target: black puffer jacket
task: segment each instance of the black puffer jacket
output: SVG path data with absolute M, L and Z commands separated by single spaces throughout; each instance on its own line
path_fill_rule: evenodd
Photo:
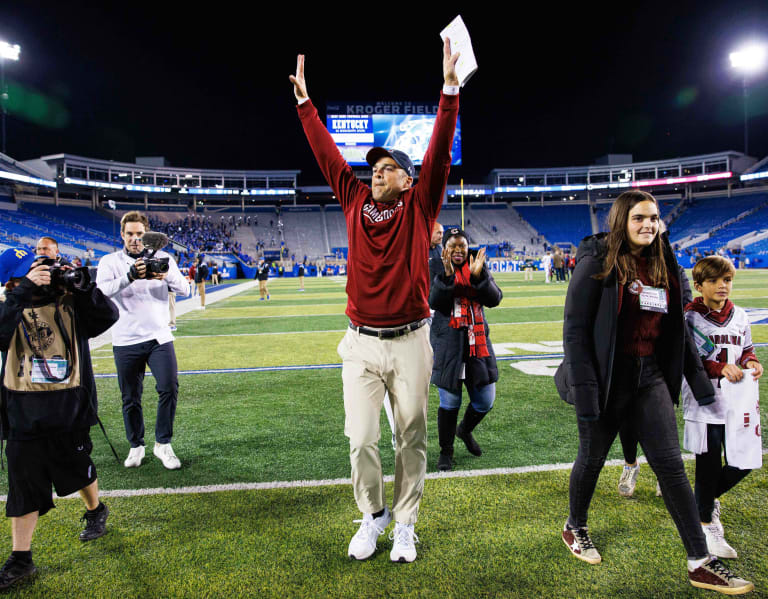
M 579 246 L 576 259 L 577 263 L 569 284 L 565 306 L 563 334 L 565 357 L 555 376 L 555 382 L 562 399 L 575 405 L 578 417 L 583 420 L 596 420 L 605 409 L 611 386 L 611 377 L 616 344 L 618 313 L 618 282 L 614 272 L 601 281 L 592 277 L 601 272 L 606 251 L 606 232 L 584 238 Z M 656 343 L 656 357 L 674 402 L 677 403 L 684 374 L 700 405 L 704 405 L 714 402 L 714 391 L 691 338 L 683 317 L 683 300 L 680 293 L 679 268 L 665 233 L 664 238 L 664 255 L 669 275 L 679 283 L 670 286 L 669 311 L 662 320 L 662 332 Z
M 431 284 L 429 298 L 429 306 L 435 311 L 430 332 L 430 339 L 434 353 L 434 359 L 431 383 L 455 393 L 459 393 L 461 386 L 460 374 L 462 362 L 466 362 L 465 376 L 468 383 L 476 387 L 481 387 L 498 381 L 498 372 L 495 356 L 489 335 L 488 325 L 485 321 L 486 344 L 490 355 L 484 358 L 469 357 L 467 348 L 468 338 L 466 329 L 458 329 L 450 327 L 450 319 L 454 304 L 455 276 L 446 277 L 442 260 L 433 257 L 430 261 L 430 274 Z M 487 307 L 495 307 L 501 302 L 502 293 L 485 266 L 479 279 L 471 282 L 478 294 L 473 300 Z

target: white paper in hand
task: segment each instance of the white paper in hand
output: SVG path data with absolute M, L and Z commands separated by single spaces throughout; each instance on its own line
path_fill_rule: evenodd
M 752 378 L 753 369 L 743 370 L 744 375 L 741 381 L 737 383 L 731 383 L 724 378 L 720 381 L 722 396 L 726 403 L 725 448 L 728 465 L 743 469 L 753 469 L 760 468 L 762 464 L 762 448 L 759 403 L 758 383 Z
M 477 71 L 478 67 L 472 46 L 470 35 L 460 15 L 458 15 L 440 34 L 442 41 L 449 37 L 451 45 L 451 53 L 461 52 L 456 65 L 456 73 L 462 88 L 473 74 Z

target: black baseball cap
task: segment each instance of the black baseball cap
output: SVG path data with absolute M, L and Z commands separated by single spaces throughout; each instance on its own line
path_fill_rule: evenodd
M 445 246 L 447 242 L 451 237 L 458 236 L 463 236 L 468 242 L 469 238 L 463 230 L 458 227 L 449 227 L 444 230 L 443 239 L 443 246 Z
M 366 158 L 369 165 L 373 167 L 379 159 L 386 156 L 392 158 L 400 168 L 402 168 L 411 177 L 415 177 L 415 167 L 413 163 L 406 153 L 399 150 L 392 149 L 392 150 L 382 147 L 375 147 L 368 151 Z

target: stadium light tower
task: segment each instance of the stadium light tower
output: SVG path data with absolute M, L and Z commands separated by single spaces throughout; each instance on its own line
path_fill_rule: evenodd
M 20 54 L 20 47 L 18 44 L 12 45 L 4 41 L 0 40 L 0 102 L 2 117 L 2 153 L 6 154 L 6 115 L 7 111 L 6 107 L 8 96 L 5 80 L 5 61 L 8 60 L 18 61 Z
M 744 155 L 748 154 L 748 77 L 757 75 L 765 68 L 768 51 L 765 44 L 761 44 L 753 43 L 729 54 L 731 66 L 742 73 L 743 89 L 744 125 Z

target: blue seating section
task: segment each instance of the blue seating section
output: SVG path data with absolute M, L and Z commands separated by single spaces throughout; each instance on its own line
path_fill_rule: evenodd
M 63 220 L 53 220 L 47 217 L 22 210 L 14 211 L 0 210 L 0 241 L 12 245 L 19 245 L 19 238 L 26 237 L 35 239 L 45 235 L 52 236 L 61 244 L 65 244 L 84 252 L 96 243 L 112 243 L 112 235 L 107 239 L 106 235 L 93 233 L 87 230 L 78 223 L 83 221 L 74 220 L 75 225 L 66 225 Z M 94 252 L 100 257 L 106 253 L 97 249 Z
M 25 204 L 21 210 L 62 224 L 72 226 L 86 233 L 84 238 L 103 243 L 115 243 L 114 225 L 112 220 L 89 208 L 73 206 L 57 206 L 41 204 Z M 119 219 L 117 230 L 119 235 Z
M 515 207 L 518 213 L 551 243 L 569 242 L 578 245 L 581 239 L 592 234 L 589 207 L 585 205 L 559 205 L 557 206 L 533 206 Z
M 768 200 L 768 194 L 752 194 L 744 196 L 737 196 L 730 198 L 724 197 L 695 200 L 673 224 L 671 228 L 673 241 L 687 236 L 704 234 L 713 228 L 745 211 L 753 209 Z M 730 239 L 744 233 L 738 233 L 727 238 Z

